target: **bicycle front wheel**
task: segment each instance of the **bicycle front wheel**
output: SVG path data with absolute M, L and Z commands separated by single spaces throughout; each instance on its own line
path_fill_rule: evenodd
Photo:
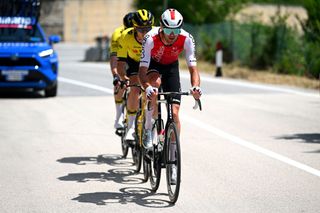
M 166 163 L 166 168 L 167 186 L 169 198 L 171 203 L 175 203 L 177 201 L 179 194 L 181 178 L 181 158 L 180 145 L 179 136 L 177 130 L 177 128 L 174 122 L 173 122 L 169 124 L 166 134 L 166 139 L 165 143 L 166 143 L 165 149 Z
M 158 122 L 156 122 L 152 130 L 153 137 L 156 141 L 157 140 L 154 144 L 157 144 L 155 145 L 154 145 L 152 154 L 150 169 L 150 178 L 151 190 L 155 192 L 159 187 L 161 175 L 161 162 L 162 150 L 159 150 L 160 143 L 159 145 L 158 130 L 161 128 L 158 128 Z
M 122 130 L 121 137 L 121 143 L 122 153 L 122 157 L 125 158 L 127 157 L 129 147 L 127 141 L 125 139 L 126 129 L 125 127 L 123 132 Z
M 143 163 L 142 161 L 143 167 L 143 182 L 147 182 L 149 178 L 150 174 L 150 161 L 147 157 L 145 153 L 145 152 L 144 148 L 142 153 L 143 155 Z

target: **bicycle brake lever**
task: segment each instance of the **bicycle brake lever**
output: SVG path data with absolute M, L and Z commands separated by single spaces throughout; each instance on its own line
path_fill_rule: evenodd
M 198 103 L 195 99 L 195 104 L 194 104 L 193 108 L 195 111 L 198 107 Z
M 193 108 L 195 111 L 198 107 L 200 111 L 202 111 L 202 107 L 200 99 L 195 99 L 195 106 L 194 104 Z

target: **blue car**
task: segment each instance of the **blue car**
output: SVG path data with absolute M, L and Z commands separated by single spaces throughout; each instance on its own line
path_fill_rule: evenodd
M 45 97 L 53 97 L 57 95 L 58 81 L 57 82 L 58 72 L 58 57 L 53 48 L 53 44 L 60 41 L 60 37 L 56 35 L 51 35 L 47 39 L 43 30 L 37 20 L 32 17 L 6 16 L 0 16 L 0 88 L 31 88 L 35 90 L 44 90 Z

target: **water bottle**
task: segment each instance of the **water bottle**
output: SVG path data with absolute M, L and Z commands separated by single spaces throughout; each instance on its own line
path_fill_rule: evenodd
M 159 133 L 158 134 L 160 144 L 163 145 L 165 138 L 165 134 L 164 136 L 165 132 L 164 129 L 161 129 Z

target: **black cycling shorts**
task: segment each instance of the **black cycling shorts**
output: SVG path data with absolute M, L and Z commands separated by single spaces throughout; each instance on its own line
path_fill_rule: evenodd
M 133 76 L 138 74 L 139 68 L 139 63 L 141 62 L 137 62 L 129 57 L 127 57 L 126 61 L 128 65 L 128 69 L 126 71 L 128 77 Z
M 157 62 L 151 59 L 150 65 L 149 66 L 149 70 L 147 74 L 154 72 L 158 72 L 160 74 L 161 78 L 161 86 L 164 92 L 180 92 L 181 90 L 180 78 L 179 73 L 179 65 L 178 61 L 168 65 L 164 65 Z M 172 102 L 180 105 L 181 101 L 181 95 L 175 95 Z

